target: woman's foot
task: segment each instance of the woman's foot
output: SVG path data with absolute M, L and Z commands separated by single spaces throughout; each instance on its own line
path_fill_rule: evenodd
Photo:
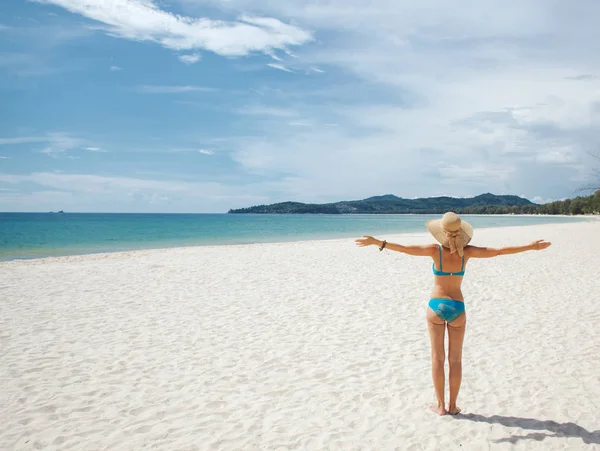
M 431 410 L 441 416 L 446 414 L 447 412 L 443 405 L 437 404 L 432 404 L 429 406 Z
M 461 412 L 461 410 L 460 408 L 456 406 L 451 406 L 453 407 L 449 407 L 447 413 L 451 414 L 452 415 L 456 415 Z

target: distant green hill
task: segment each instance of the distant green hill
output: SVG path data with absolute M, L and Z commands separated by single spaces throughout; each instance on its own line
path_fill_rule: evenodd
M 361 200 L 339 202 L 324 204 L 308 204 L 297 202 L 287 202 L 230 210 L 228 213 L 281 214 L 404 214 L 443 213 L 447 211 L 453 211 L 464 214 L 525 213 L 536 213 L 539 206 L 525 198 L 512 195 L 496 195 L 488 193 L 469 198 L 437 197 L 412 199 L 406 199 L 390 194 L 376 196 Z

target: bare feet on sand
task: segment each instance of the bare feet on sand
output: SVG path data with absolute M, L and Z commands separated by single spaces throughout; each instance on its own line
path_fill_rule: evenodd
M 429 406 L 431 410 L 439 415 L 445 415 L 447 412 L 444 406 L 442 405 L 436 404 L 432 404 Z
M 461 409 L 459 407 L 455 406 L 451 407 L 450 406 L 447 412 L 448 413 L 451 415 L 455 415 L 461 412 Z

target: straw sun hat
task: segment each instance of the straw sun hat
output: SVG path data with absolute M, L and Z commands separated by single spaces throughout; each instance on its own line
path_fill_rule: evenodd
M 426 225 L 429 231 L 437 241 L 441 243 L 445 247 L 450 248 L 451 253 L 457 252 L 461 257 L 464 255 L 463 248 L 471 241 L 473 234 L 473 228 L 467 221 L 462 221 L 456 213 L 448 212 L 443 215 L 441 219 L 431 220 L 427 221 Z

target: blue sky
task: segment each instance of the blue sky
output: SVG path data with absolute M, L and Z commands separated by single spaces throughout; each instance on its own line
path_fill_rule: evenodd
M 322 203 L 392 193 L 402 197 L 471 196 L 486 192 L 521 195 L 539 203 L 571 196 L 592 181 L 599 162 L 588 154 L 600 151 L 600 1 L 582 0 L 573 5 L 557 0 L 455 2 L 383 0 L 220 0 L 17 0 L 0 3 L 0 211 L 225 212 L 229 209 L 288 200 Z

